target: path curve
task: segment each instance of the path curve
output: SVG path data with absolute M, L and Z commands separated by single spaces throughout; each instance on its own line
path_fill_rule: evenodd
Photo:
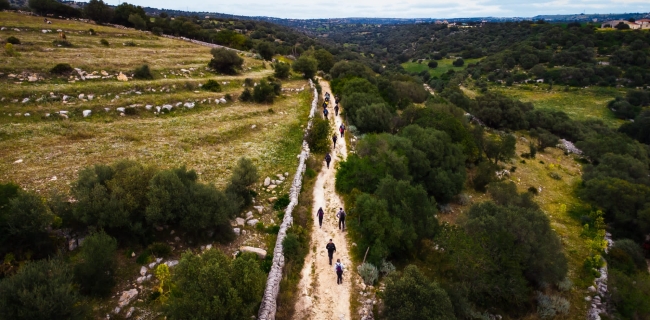
M 331 320 L 351 320 L 350 305 L 350 298 L 352 266 L 352 262 L 350 258 L 346 232 L 341 232 L 338 228 L 336 213 L 341 206 L 345 209 L 342 201 L 334 189 L 335 185 L 335 169 L 338 162 L 346 159 L 347 153 L 345 139 L 339 138 L 335 148 L 331 151 L 332 161 L 328 170 L 325 166 L 321 171 L 314 185 L 312 214 L 314 218 L 314 226 L 310 243 L 310 251 L 306 258 L 297 290 L 298 296 L 293 319 Z M 337 286 L 336 275 L 333 266 L 329 266 L 327 253 L 325 246 L 332 238 L 337 250 L 334 255 L 334 261 L 340 258 L 346 269 L 343 276 L 343 284 Z M 336 116 L 332 122 L 330 117 L 331 134 L 338 133 L 338 128 L 343 120 L 341 116 Z M 322 228 L 319 228 L 316 213 L 320 207 L 324 208 L 325 214 Z M 321 80 L 322 96 L 326 91 L 332 94 L 329 83 Z M 333 107 L 330 107 L 330 115 L 334 116 Z

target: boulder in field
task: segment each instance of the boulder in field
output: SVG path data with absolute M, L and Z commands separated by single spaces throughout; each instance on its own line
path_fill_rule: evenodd
M 266 250 L 259 248 L 252 247 L 248 246 L 241 246 L 240 249 L 241 252 L 247 252 L 254 253 L 259 257 L 257 258 L 263 259 L 265 258 L 267 254 Z
M 90 110 L 83 110 L 83 117 L 87 117 L 91 115 L 92 111 Z
M 264 181 L 264 186 L 266 187 L 270 185 L 271 183 L 271 179 L 268 177 L 266 177 Z

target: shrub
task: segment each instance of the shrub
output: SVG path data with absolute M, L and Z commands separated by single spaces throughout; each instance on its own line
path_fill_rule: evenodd
M 114 275 L 116 267 L 115 254 L 117 247 L 117 241 L 102 231 L 88 236 L 83 243 L 79 255 L 79 261 L 74 268 L 75 278 L 81 286 L 81 292 L 96 296 L 105 296 L 110 294 L 115 283 Z
M 13 46 L 14 45 L 10 43 L 6 43 L 5 46 L 5 51 L 6 55 L 11 56 L 17 56 L 19 55 L 15 50 Z
M 311 151 L 317 153 L 323 153 L 327 152 L 330 148 L 331 139 L 330 138 L 330 128 L 329 121 L 316 116 L 313 120 L 313 125 L 311 129 L 308 133 L 306 139 Z
M 53 249 L 48 230 L 55 217 L 45 203 L 42 197 L 37 194 L 21 190 L 18 190 L 14 197 L 9 200 L 4 215 L 0 221 L 0 227 L 2 228 L 3 238 L 8 237 L 7 243 L 11 245 L 11 250 L 15 252 L 21 250 L 27 250 L 36 253 L 39 257 L 46 256 Z
M 357 267 L 357 270 L 366 285 L 372 285 L 377 281 L 378 277 L 378 271 L 377 267 L 369 263 L 363 263 Z
M 281 88 L 281 83 L 274 81 L 270 81 L 266 79 L 262 79 L 257 86 L 254 87 L 252 95 L 255 102 L 260 103 L 273 103 L 274 99 L 280 92 Z
M 561 281 L 557 283 L 557 286 L 559 290 L 565 292 L 571 290 L 573 287 L 573 282 L 567 277 Z
M 209 63 L 208 66 L 219 72 L 227 74 L 236 74 L 243 64 L 244 60 L 234 51 L 222 48 L 214 48 L 210 51 L 213 57 Z
M 274 75 L 275 77 L 280 79 L 284 79 L 288 78 L 290 74 L 290 70 L 291 66 L 289 64 L 281 62 L 277 62 L 273 64 L 274 70 Z
M 0 280 L 0 319 L 41 319 L 45 317 L 53 319 L 86 319 L 88 314 L 86 307 L 76 291 L 73 281 L 73 274 L 71 268 L 60 260 L 42 260 L 33 262 L 27 262 L 14 276 Z
M 258 264 L 256 256 L 244 254 L 233 260 L 218 250 L 210 249 L 199 255 L 188 252 L 184 253 L 172 277 L 172 291 L 164 311 L 168 318 L 179 319 L 186 318 L 189 313 L 195 318 L 236 319 L 244 319 L 255 313 L 264 289 L 266 276 Z
M 94 29 L 90 28 L 89 30 L 89 34 L 94 36 L 95 34 L 96 36 L 96 33 Z
M 54 40 L 53 43 L 54 46 L 61 47 L 73 47 L 73 44 L 66 40 Z
M 427 62 L 429 63 L 427 64 L 429 68 L 433 68 L 432 69 L 437 67 L 438 66 L 438 62 L 436 61 L 429 61 L 431 62 Z
M 385 306 L 384 315 L 387 319 L 407 320 L 412 319 L 449 320 L 455 319 L 454 310 L 448 294 L 435 282 L 430 281 L 420 272 L 416 266 L 410 265 L 405 268 L 401 277 L 397 272 L 390 276 L 386 286 L 384 302 Z
M 562 180 L 562 177 L 557 173 L 555 172 L 551 172 L 547 175 L 553 179 L 558 180 Z
M 105 39 L 101 39 L 100 42 L 101 45 L 108 47 L 110 45 L 108 41 Z
M 318 62 L 315 58 L 305 55 L 301 55 L 292 65 L 293 70 L 302 74 L 305 79 L 313 78 L 316 73 L 318 69 Z
M 133 71 L 134 73 L 133 77 L 136 79 L 145 80 L 149 80 L 153 79 L 153 76 L 148 65 L 146 64 L 145 64 L 140 67 L 137 68 Z
M 50 68 L 50 73 L 57 74 L 64 74 L 69 73 L 73 71 L 73 68 L 69 65 L 71 64 L 63 63 L 59 63 L 51 69 Z
M 11 9 L 11 5 L 9 1 L 7 0 L 0 0 L 0 10 L 7 10 Z
M 11 36 L 6 39 L 6 43 L 10 43 L 11 44 L 16 45 L 21 43 L 19 39 L 14 36 Z
M 369 132 L 378 133 L 390 131 L 390 123 L 392 116 L 387 106 L 383 103 L 378 103 L 361 107 L 356 113 L 356 121 L 355 123 L 361 132 Z
M 215 80 L 211 79 L 204 84 L 203 83 L 202 89 L 205 90 L 213 92 L 220 92 L 221 90 L 221 86 L 219 82 Z
M 172 251 L 171 246 L 166 243 L 162 242 L 154 242 L 148 246 L 148 249 L 154 256 L 159 257 L 165 258 L 171 255 Z
M 537 311 L 539 317 L 543 319 L 552 318 L 560 314 L 564 315 L 568 314 L 570 307 L 570 303 L 564 298 L 559 296 L 551 295 L 545 295 L 541 292 L 537 292 L 537 304 L 538 302 Z
M 253 100 L 253 97 L 251 92 L 249 88 L 246 88 L 239 97 L 239 101 L 240 100 L 244 102 L 249 102 Z
M 88 18 L 93 20 L 98 23 L 105 23 L 110 22 L 113 18 L 114 14 L 114 10 L 110 7 L 102 0 L 91 0 L 84 6 L 83 10 L 84 16 Z M 94 32 L 90 34 L 94 34 Z
M 383 260 L 380 268 L 380 272 L 385 276 L 386 276 L 396 271 L 396 269 L 394 265 L 389 261 L 387 261 Z
M 276 201 L 273 206 L 274 210 L 284 210 L 289 204 L 290 203 L 289 194 L 283 194 L 283 195 L 279 197 Z
M 453 66 L 458 67 L 462 67 L 464 64 L 464 60 L 461 58 L 456 59 L 453 63 Z
M 254 85 L 254 80 L 251 78 L 245 78 L 244 81 L 244 85 L 248 87 L 253 87 Z
M 154 35 L 159 36 L 163 35 L 163 29 L 159 27 L 153 27 L 152 30 L 151 30 Z
M 537 195 L 538 193 L 538 189 L 536 187 L 532 186 L 527 189 L 529 193 L 534 194 L 532 195 Z
M 289 260 L 296 261 L 300 256 L 302 250 L 302 246 L 300 242 L 299 238 L 296 234 L 292 233 L 288 233 L 284 239 L 282 243 L 283 247 L 283 251 L 285 258 Z

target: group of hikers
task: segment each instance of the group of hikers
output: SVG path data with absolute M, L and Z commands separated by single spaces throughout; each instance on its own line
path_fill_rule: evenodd
M 330 96 L 329 92 L 325 92 L 325 100 L 323 104 L 323 113 L 326 120 L 328 116 L 328 109 L 327 109 L 330 100 Z M 342 122 L 338 129 L 340 134 L 340 138 L 343 138 L 346 128 Z M 326 164 L 328 169 L 329 169 L 332 158 L 330 154 L 331 153 L 327 153 L 325 157 Z M 338 116 L 339 108 L 338 104 L 339 100 L 338 95 L 335 98 L 335 106 L 334 108 L 335 112 L 335 116 Z M 332 137 L 333 147 L 336 148 L 336 144 L 338 139 L 338 134 L 334 133 Z
M 338 258 L 334 266 L 334 270 L 337 275 L 337 284 L 342 284 L 343 281 L 342 277 L 344 269 L 344 265 Z M 338 218 L 338 226 L 341 231 L 345 231 L 345 219 L 346 215 L 345 211 L 341 207 L 335 216 Z M 333 255 L 336 251 L 336 247 L 331 238 L 326 246 L 327 252 L 328 250 L 329 265 L 332 265 Z M 322 228 L 322 223 L 324 215 L 324 211 L 322 207 L 320 207 L 317 214 L 319 221 L 319 227 Z
M 323 105 L 323 110 L 324 118 L 328 120 L 328 116 L 329 112 L 328 109 L 327 109 L 330 103 L 330 96 L 329 92 L 325 92 L 325 97 L 322 107 Z M 335 116 L 338 116 L 339 108 L 339 97 L 335 95 L 335 105 L 334 110 L 335 112 Z
M 344 266 L 338 258 L 333 268 L 337 275 L 337 284 L 342 284 L 343 282 L 342 276 L 344 270 Z M 346 214 L 342 207 L 340 208 L 335 217 L 338 219 L 338 226 L 341 231 L 345 231 L 345 222 Z M 331 238 L 326 246 L 328 253 L 329 261 L 329 265 L 332 265 L 333 255 L 336 251 L 336 247 Z M 325 119 L 328 119 L 329 110 L 327 109 L 330 104 L 330 96 L 329 92 L 326 92 L 323 104 L 323 114 Z M 320 207 L 316 214 L 318 218 L 320 228 L 322 228 L 322 224 L 325 213 L 322 207 Z M 338 116 L 339 110 L 339 97 L 335 95 L 335 105 L 334 107 L 335 117 Z M 344 134 L 346 129 L 344 124 L 341 124 L 338 129 L 339 130 L 340 138 L 344 138 Z M 326 153 L 325 159 L 328 170 L 332 159 L 330 153 Z M 339 137 L 335 132 L 332 137 L 332 139 L 334 148 L 336 148 L 336 143 Z

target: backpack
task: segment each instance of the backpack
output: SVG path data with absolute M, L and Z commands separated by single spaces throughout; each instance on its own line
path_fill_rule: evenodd
M 346 213 L 345 212 L 341 210 L 339 213 L 339 218 L 344 219 L 346 217 Z
M 337 263 L 335 267 L 336 268 L 336 272 L 343 272 L 342 265 L 338 263 Z

